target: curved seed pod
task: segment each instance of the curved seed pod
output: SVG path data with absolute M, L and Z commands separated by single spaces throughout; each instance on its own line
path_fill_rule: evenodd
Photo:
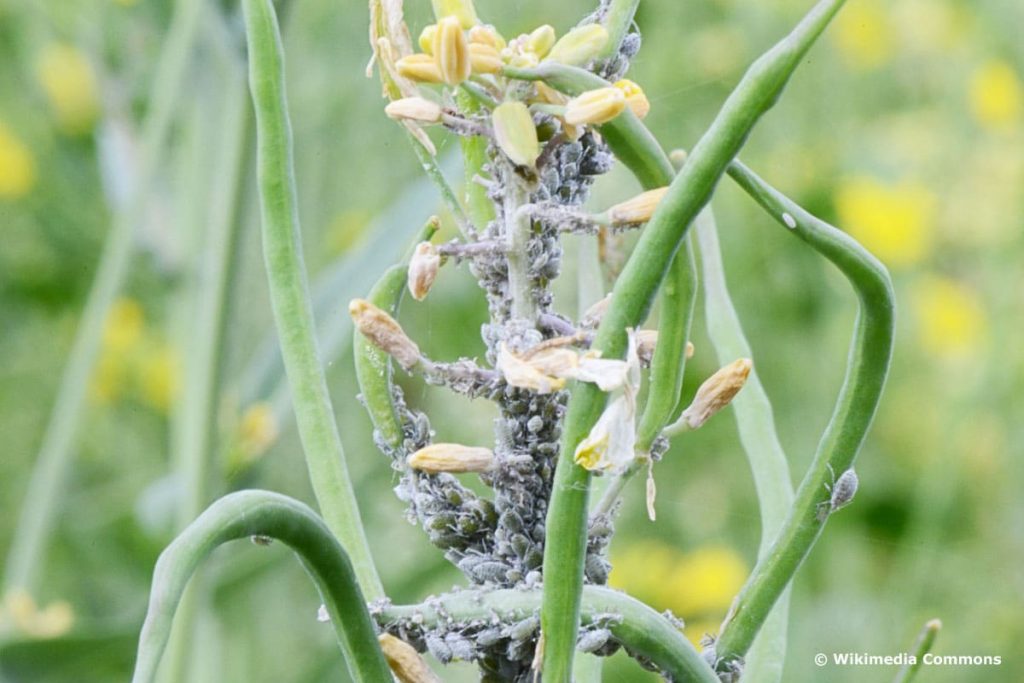
M 820 520 L 817 508 L 822 487 L 830 481 L 830 471 L 845 472 L 851 468 L 874 417 L 887 377 L 893 347 L 895 303 L 893 288 L 888 272 L 880 262 L 849 235 L 817 218 L 773 188 L 740 162 L 734 160 L 728 167 L 728 174 L 778 222 L 829 260 L 847 277 L 859 299 L 860 311 L 856 321 L 847 370 L 832 417 L 823 434 L 813 461 L 797 492 L 793 509 L 767 556 L 773 561 L 758 563 L 739 596 L 735 616 L 723 626 L 717 647 L 723 662 L 735 661 L 746 652 L 764 620 L 817 539 L 828 516 Z
M 368 683 L 389 680 L 391 674 L 378 645 L 372 622 L 347 554 L 320 518 L 304 504 L 280 494 L 263 491 L 243 491 L 227 495 L 213 504 L 178 536 L 161 554 L 155 570 L 149 604 L 139 641 L 133 683 L 144 683 L 155 680 L 160 659 L 169 638 L 173 618 L 187 583 L 198 566 L 215 548 L 229 541 L 258 536 L 279 540 L 296 552 L 320 591 L 353 680 Z
M 689 347 L 688 340 L 697 296 L 697 270 L 691 240 L 687 237 L 674 259 L 662 288 L 661 314 L 658 331 L 658 340 L 652 360 L 647 400 L 637 428 L 637 450 L 643 453 L 649 452 L 654 441 L 665 425 L 673 420 L 678 409 Z
M 356 328 L 353 333 L 353 350 L 356 376 L 363 402 L 368 412 L 375 429 L 384 443 L 390 448 L 397 451 L 403 445 L 404 431 L 393 403 L 392 378 L 392 368 L 389 356 L 374 345 Z M 397 264 L 386 271 L 366 296 L 369 303 L 389 314 L 396 314 L 407 280 L 407 267 Z M 435 216 L 430 218 L 417 238 L 422 241 L 428 240 L 440 226 Z

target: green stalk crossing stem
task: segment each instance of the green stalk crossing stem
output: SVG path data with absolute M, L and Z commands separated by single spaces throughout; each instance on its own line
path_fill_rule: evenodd
M 643 603 L 621 592 L 604 587 L 588 586 L 583 589 L 584 605 L 582 622 L 588 624 L 608 615 L 619 617 L 608 622 L 607 627 L 632 655 L 649 659 L 677 683 L 719 683 L 719 679 L 706 664 L 700 655 L 674 624 Z M 470 590 L 438 596 L 423 604 L 404 606 L 386 605 L 374 614 L 377 622 L 383 626 L 402 620 L 410 620 L 429 629 L 451 619 L 459 621 L 490 620 L 495 614 L 503 621 L 523 619 L 536 613 L 541 601 L 541 592 L 536 590 L 505 589 L 482 592 Z
M 256 112 L 259 183 L 263 229 L 263 247 L 273 310 L 299 431 L 314 491 L 325 521 L 350 554 L 363 590 L 371 600 L 383 597 L 383 590 L 373 562 L 348 472 L 319 355 L 302 251 L 292 157 L 292 139 L 285 94 L 283 54 L 276 16 L 270 0 L 243 0 L 248 40 L 250 87 Z
M 695 215 L 708 203 L 713 189 L 761 116 L 772 107 L 801 59 L 843 4 L 843 0 L 821 0 L 783 40 L 754 62 L 688 158 L 649 223 L 616 284 L 611 305 L 598 330 L 593 347 L 609 358 L 621 357 L 626 347 L 626 327 L 634 327 L 646 317 L 656 292 Z M 541 616 L 544 639 L 543 677 L 548 682 L 569 683 L 578 628 L 587 535 L 587 512 L 591 473 L 573 462 L 574 449 L 596 422 L 606 402 L 606 395 L 593 385 L 579 382 L 571 391 L 548 515 L 544 562 L 544 597 Z

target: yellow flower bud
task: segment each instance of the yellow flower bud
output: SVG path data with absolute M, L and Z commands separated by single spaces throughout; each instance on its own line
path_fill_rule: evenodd
M 697 429 L 715 414 L 730 403 L 745 384 L 752 367 L 752 360 L 741 358 L 717 371 L 700 386 L 693 401 L 681 415 L 680 421 L 684 422 L 691 429 Z
M 429 55 L 433 55 L 433 44 L 438 28 L 436 24 L 430 24 L 423 29 L 418 38 L 418 45 L 423 52 Z
M 457 18 L 462 28 L 468 29 L 480 23 L 475 10 L 472 0 L 432 0 L 432 3 L 435 16 L 441 18 L 446 18 L 450 16 Z
M 496 48 L 490 45 L 475 43 L 470 43 L 469 48 L 472 71 L 475 73 L 497 73 L 503 68 L 504 64 L 499 52 Z
M 614 86 L 622 91 L 626 99 L 626 104 L 638 118 L 643 119 L 649 112 L 650 108 L 650 104 L 643 90 L 639 85 L 632 81 L 627 79 L 623 79 L 614 83 Z
M 438 23 L 433 45 L 433 55 L 441 75 L 441 79 L 444 83 L 454 86 L 466 80 L 471 75 L 471 63 L 467 39 L 459 20 L 454 16 L 447 16 Z
M 525 69 L 536 67 L 540 61 L 536 54 L 529 52 L 513 52 L 508 61 L 509 65 L 516 68 Z
M 431 474 L 452 473 L 486 472 L 494 468 L 495 460 L 493 453 L 490 449 L 481 447 L 472 447 L 451 443 L 435 443 L 420 449 L 408 457 L 407 464 L 413 469 Z
M 441 121 L 443 111 L 440 105 L 430 100 L 420 97 L 407 97 L 390 102 L 385 108 L 386 115 L 395 120 L 410 120 L 425 123 L 437 123 Z
M 548 85 L 542 81 L 537 81 L 534 85 L 537 95 L 537 99 L 541 102 L 549 104 L 562 105 L 566 104 L 569 98 L 564 94 Z
M 613 206 L 607 212 L 612 225 L 627 225 L 647 222 L 651 217 L 668 190 L 668 186 L 644 192 L 630 199 Z
M 526 36 L 523 42 L 523 50 L 535 54 L 538 58 L 542 58 L 547 55 L 555 44 L 556 36 L 554 28 L 549 25 L 542 25 Z
M 468 39 L 470 43 L 489 45 L 499 51 L 503 50 L 507 45 L 505 40 L 496 30 L 493 26 L 485 25 L 478 25 L 471 28 L 468 33 Z
M 605 123 L 613 119 L 621 113 L 626 107 L 625 95 L 616 87 L 606 87 L 585 92 L 569 101 L 566 106 L 564 118 L 569 125 L 600 124 Z
M 394 65 L 401 76 L 420 82 L 431 83 L 438 83 L 442 82 L 441 72 L 436 62 L 432 56 L 427 54 L 417 53 L 399 59 Z
M 508 101 L 496 107 L 492 115 L 492 121 L 496 141 L 499 147 L 514 164 L 525 166 L 533 166 L 540 152 L 540 148 L 536 130 L 530 112 L 524 103 L 517 101 Z
M 441 679 L 432 671 L 424 660 L 412 646 L 389 634 L 383 633 L 378 636 L 379 644 L 390 669 L 399 683 L 441 683 Z
M 554 44 L 547 56 L 548 60 L 568 65 L 582 65 L 596 57 L 607 44 L 609 37 L 606 29 L 601 24 L 590 24 L 575 28 L 570 31 Z
M 417 245 L 409 264 L 407 282 L 408 288 L 414 299 L 421 301 L 426 297 L 435 279 L 440 266 L 441 260 L 434 245 L 425 241 Z
M 373 344 L 390 355 L 406 370 L 411 370 L 421 361 L 421 354 L 419 348 L 405 333 L 399 324 L 386 312 L 363 299 L 353 299 L 349 305 L 349 312 L 359 332 Z

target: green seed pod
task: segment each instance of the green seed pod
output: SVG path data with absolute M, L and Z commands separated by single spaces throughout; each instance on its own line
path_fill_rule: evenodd
M 449 16 L 453 16 L 457 18 L 464 29 L 468 29 L 480 23 L 475 10 L 472 0 L 432 0 L 432 4 L 435 17 L 439 20 Z

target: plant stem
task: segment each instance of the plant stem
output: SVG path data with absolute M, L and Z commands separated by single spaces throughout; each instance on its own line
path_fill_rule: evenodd
M 495 217 L 494 209 L 485 188 L 474 180 L 477 175 L 483 175 L 487 160 L 487 140 L 478 136 L 461 136 L 460 141 L 463 163 L 463 177 L 465 201 L 472 223 L 479 229 L 484 229 Z M 473 112 L 479 111 L 481 107 L 469 94 L 461 90 L 456 94 L 460 111 Z
M 614 56 L 618 51 L 624 38 L 628 32 L 631 25 L 640 0 L 610 0 L 608 8 L 602 22 L 608 32 L 609 38 L 608 42 L 600 55 L 601 59 Z
M 759 119 L 775 103 L 793 71 L 818 36 L 842 5 L 844 0 L 821 0 L 788 36 L 755 61 L 691 153 L 643 233 L 616 284 L 611 304 L 599 327 L 593 346 L 607 358 L 621 357 L 626 347 L 626 328 L 634 327 L 646 317 L 657 289 L 692 220 L 709 200 L 713 189 Z M 571 391 L 548 515 L 544 562 L 544 599 L 541 618 L 545 641 L 543 673 L 546 682 L 567 683 L 571 678 L 572 653 L 576 640 L 587 536 L 587 505 L 591 473 L 572 462 L 576 447 L 595 423 L 607 399 L 594 385 L 579 382 Z
M 220 498 L 163 551 L 156 565 L 149 605 L 140 636 L 133 683 L 153 681 L 170 632 L 176 609 L 185 587 L 198 565 L 217 547 L 229 541 L 247 537 L 279 540 L 295 551 L 316 584 L 327 608 L 350 674 L 355 681 L 374 683 L 391 680 L 391 675 L 378 646 L 373 626 L 351 564 L 344 550 L 320 518 L 304 504 L 279 494 L 263 491 L 242 491 Z
M 384 596 L 363 529 L 320 360 L 302 250 L 292 156 L 292 140 L 285 93 L 282 50 L 276 17 L 270 0 L 243 0 L 247 30 L 250 86 L 256 113 L 258 161 L 264 252 L 273 310 L 299 431 L 314 491 L 326 523 L 351 555 L 357 578 L 370 600 Z
M 942 625 L 940 620 L 932 619 L 927 622 L 919 633 L 914 646 L 914 664 L 907 663 L 902 666 L 894 679 L 893 683 L 911 683 L 922 666 L 924 656 L 930 652 Z
M 696 681 L 702 683 L 719 683 L 718 678 L 700 655 L 674 624 L 645 604 L 616 590 L 597 586 L 586 586 L 582 594 L 582 622 L 587 625 L 611 614 L 621 618 L 607 621 L 607 627 L 632 655 L 649 659 L 675 682 Z M 468 590 L 438 596 L 422 604 L 405 606 L 385 605 L 375 609 L 374 618 L 383 628 L 396 622 L 409 621 L 429 629 L 448 620 L 464 621 L 489 620 L 496 614 L 501 620 L 521 619 L 535 613 L 541 602 L 541 591 L 526 589 L 503 589 L 487 591 Z
M 537 312 L 529 270 L 529 258 L 527 252 L 527 244 L 532 232 L 532 222 L 528 214 L 518 209 L 529 201 L 529 194 L 523 184 L 510 169 L 508 175 L 508 184 L 503 210 L 503 216 L 505 223 L 505 236 L 507 243 L 508 283 L 511 300 L 511 317 L 535 323 Z
M 818 505 L 829 498 L 827 486 L 832 481 L 831 471 L 841 473 L 851 467 L 873 419 L 887 375 L 892 350 L 894 329 L 894 297 L 891 283 L 885 267 L 850 236 L 811 215 L 770 186 L 737 161 L 729 168 L 729 174 L 778 221 L 828 259 L 848 278 L 859 299 L 860 310 L 855 327 L 846 373 L 832 417 L 823 434 L 813 461 L 797 492 L 795 503 L 770 551 L 761 558 L 740 594 L 716 644 L 716 651 L 722 666 L 743 656 L 776 600 L 785 589 L 822 531 L 828 515 L 820 516 Z
M 757 494 L 761 521 L 760 557 L 766 554 L 783 523 L 792 503 L 793 491 L 787 459 L 776 432 L 771 404 L 758 375 L 755 363 L 741 392 L 731 401 L 740 439 L 752 473 Z M 696 219 L 696 232 L 701 245 L 700 251 L 705 302 L 706 329 L 720 364 L 724 365 L 736 358 L 753 358 L 753 352 L 747 340 L 729 294 L 717 238 L 714 216 L 709 206 Z M 744 668 L 744 675 L 754 682 L 781 680 L 786 650 L 788 611 L 788 593 L 780 597 L 755 642 Z
M 144 217 L 146 205 L 174 113 L 179 103 L 181 85 L 197 32 L 201 2 L 197 0 L 178 0 L 171 24 L 161 50 L 149 99 L 150 108 L 143 125 L 140 166 L 137 179 L 126 205 L 117 210 L 59 386 L 56 399 L 27 488 L 5 567 L 4 591 L 8 593 L 19 590 L 31 591 L 42 572 L 40 567 L 48 540 L 53 531 L 84 410 L 84 404 L 95 360 L 100 347 L 108 311 L 121 286 L 127 272 L 135 231 Z

